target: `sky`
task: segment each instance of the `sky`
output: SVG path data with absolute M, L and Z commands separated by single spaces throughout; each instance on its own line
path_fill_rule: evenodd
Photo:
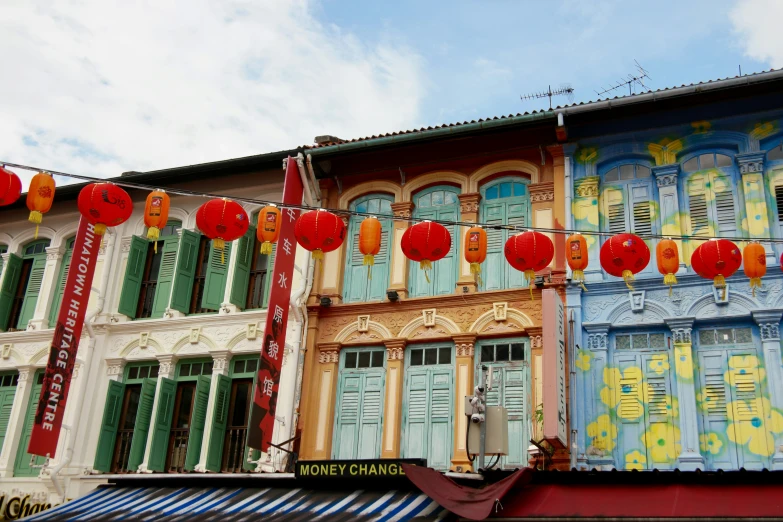
M 656 89 L 733 76 L 783 67 L 783 0 L 590 0 L 396 0 L 390 3 L 361 0 L 137 0 L 3 0 L 0 4 L 0 62 L 4 68 L 0 89 L 0 161 L 99 177 L 114 177 L 125 171 L 148 171 L 282 150 L 312 143 L 316 135 L 328 134 L 348 138 L 549 108 L 547 99 L 521 100 L 520 96 L 568 84 L 574 88 L 573 102 L 596 100 L 599 92 L 636 71 L 635 60 L 649 72 L 648 87 Z M 572 103 L 567 97 L 557 97 L 554 104 Z M 628 93 L 625 87 L 611 92 L 610 96 Z

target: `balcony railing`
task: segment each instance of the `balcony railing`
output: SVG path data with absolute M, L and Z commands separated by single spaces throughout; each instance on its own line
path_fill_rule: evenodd
M 171 430 L 170 447 L 170 463 L 167 469 L 168 472 L 173 473 L 181 473 L 185 471 L 185 465 L 187 450 L 189 435 L 189 428 L 176 428 Z
M 222 472 L 237 473 L 244 471 L 243 467 L 244 461 L 246 436 L 247 432 L 247 428 L 229 428 L 226 432 L 225 439 Z
M 129 463 L 130 451 L 133 435 L 133 429 L 128 430 L 118 430 L 117 443 L 112 468 L 113 473 L 128 473 L 134 471 L 129 469 Z

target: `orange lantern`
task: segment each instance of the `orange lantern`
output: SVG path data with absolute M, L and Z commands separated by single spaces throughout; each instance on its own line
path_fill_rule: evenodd
M 15 173 L 0 166 L 0 206 L 7 206 L 17 201 L 21 194 L 21 182 L 19 178 Z
M 485 261 L 487 254 L 487 233 L 481 226 L 474 226 L 466 230 L 463 249 L 465 259 L 470 265 L 470 270 L 478 279 L 481 285 L 480 271 L 481 273 L 481 264 Z
M 634 275 L 642 270 L 649 264 L 650 258 L 649 248 L 641 238 L 633 234 L 625 233 L 610 237 L 600 249 L 600 263 L 603 269 L 610 275 L 617 277 L 622 277 L 629 289 L 634 290 L 630 283 L 634 280 Z
M 656 257 L 658 270 L 664 277 L 664 284 L 669 286 L 669 295 L 672 296 L 673 285 L 677 284 L 676 273 L 679 269 L 679 254 L 676 242 L 670 239 L 662 239 L 658 244 L 656 248 Z
M 725 299 L 726 278 L 734 274 L 739 268 L 742 262 L 742 257 L 739 248 L 732 242 L 726 239 L 711 239 L 696 248 L 691 258 L 691 265 L 694 271 L 700 276 L 707 279 L 713 279 L 715 288 L 723 288 L 723 298 Z
M 581 234 L 577 233 L 570 236 L 566 239 L 566 259 L 569 266 L 572 271 L 572 281 L 580 285 L 584 291 L 588 291 L 584 285 L 585 279 L 584 269 L 588 266 L 588 251 L 586 239 Z
M 313 259 L 319 260 L 323 259 L 323 254 L 333 251 L 341 246 L 345 237 L 345 225 L 342 219 L 328 211 L 321 209 L 308 211 L 299 217 L 295 226 L 295 235 L 299 244 L 307 250 L 312 252 Z
M 221 263 L 225 262 L 224 256 L 225 242 L 230 242 L 243 236 L 249 228 L 249 219 L 244 209 L 237 202 L 224 198 L 215 198 L 201 205 L 196 214 L 196 225 L 203 234 L 212 240 L 212 244 L 215 249 L 221 251 Z
M 38 234 L 39 226 L 43 218 L 43 214 L 48 212 L 51 208 L 53 201 L 55 190 L 55 182 L 52 176 L 43 172 L 39 172 L 32 178 L 28 192 L 26 201 L 30 214 L 28 220 L 32 223 L 36 224 L 35 237 L 37 240 Z
M 510 237 L 505 244 L 504 253 L 507 260 L 512 267 L 524 273 L 532 300 L 532 281 L 535 276 L 535 272 L 542 270 L 550 264 L 554 256 L 554 245 L 549 237 L 537 231 L 527 231 Z
M 376 217 L 372 216 L 364 219 L 360 225 L 359 238 L 359 251 L 364 255 L 363 264 L 368 266 L 368 279 L 371 279 L 371 268 L 374 264 L 374 256 L 379 253 L 381 244 L 381 237 L 382 227 L 379 221 Z
M 262 242 L 260 249 L 260 254 L 270 255 L 272 252 L 273 244 L 275 244 L 279 238 L 281 221 L 281 211 L 274 205 L 268 205 L 261 210 L 259 214 L 259 220 L 256 233 L 258 241 Z
M 160 230 L 165 227 L 167 223 L 170 203 L 170 198 L 163 190 L 155 190 L 150 193 L 147 198 L 144 213 L 144 224 L 148 227 L 147 236 L 148 240 L 155 241 L 154 250 L 157 254 L 157 241 L 160 236 Z
M 745 275 L 750 278 L 750 287 L 755 298 L 755 288 L 761 288 L 761 279 L 766 273 L 766 253 L 764 247 L 760 244 L 756 242 L 751 242 L 743 249 L 744 269 Z
M 420 269 L 425 270 L 425 277 L 428 283 L 430 282 L 428 271 L 432 269 L 432 262 L 439 260 L 446 256 L 450 250 L 451 244 L 451 236 L 448 230 L 441 224 L 429 221 L 424 221 L 409 227 L 404 233 L 401 239 L 401 248 L 405 256 L 412 260 L 420 263 Z
M 107 227 L 113 227 L 123 223 L 131 216 L 133 208 L 132 200 L 126 191 L 113 183 L 93 183 L 86 186 L 80 191 L 77 201 L 77 205 L 81 214 L 94 226 L 94 233 L 100 236 L 105 234 Z

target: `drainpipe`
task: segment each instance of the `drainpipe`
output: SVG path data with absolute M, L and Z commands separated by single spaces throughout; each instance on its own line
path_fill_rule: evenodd
M 568 155 L 564 155 L 564 168 L 565 214 L 565 228 L 570 229 L 574 229 L 572 221 L 572 209 L 573 187 L 573 181 L 571 157 Z M 562 126 L 563 113 L 558 113 L 558 125 Z M 571 271 L 570 267 L 567 267 L 567 278 L 571 278 Z
M 97 307 L 85 317 L 84 323 L 89 339 L 84 359 L 84 385 L 80 387 L 79 395 L 75 403 L 79 409 L 83 407 L 88 386 L 95 349 L 96 339 L 91 323 L 94 318 L 103 311 L 105 304 L 105 297 L 114 256 L 119 245 L 116 232 L 110 227 L 107 235 L 106 256 L 100 285 L 97 289 L 98 293 Z M 69 465 L 73 456 L 73 451 L 78 433 L 79 421 L 82 415 L 78 415 L 75 430 L 66 424 L 61 425 L 67 430 L 66 445 L 63 460 L 51 469 L 50 477 L 61 501 L 65 501 L 64 488 L 60 482 L 59 475 L 60 471 Z M 94 292 L 96 287 L 91 287 Z

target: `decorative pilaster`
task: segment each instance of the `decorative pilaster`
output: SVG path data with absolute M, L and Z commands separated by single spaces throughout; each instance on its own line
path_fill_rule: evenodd
M 404 360 L 404 353 L 407 341 L 403 339 L 386 339 L 384 343 L 387 351 L 386 378 L 381 456 L 381 458 L 398 458 L 400 454 L 400 446 L 404 374 L 403 376 Z
M 117 381 L 121 381 L 123 376 L 124 369 L 127 363 L 127 361 L 118 357 L 117 359 L 106 359 L 107 369 L 106 368 L 107 375 L 110 380 Z
M 173 354 L 164 354 L 155 356 L 159 362 L 158 383 L 157 381 L 156 391 L 151 414 L 152 420 L 157 418 L 160 399 L 160 394 L 162 379 L 172 379 L 176 371 L 177 356 Z M 151 473 L 152 471 L 148 469 L 148 465 L 150 456 L 152 440 L 152 434 L 150 433 L 147 438 L 144 456 L 143 460 L 138 469 L 138 473 Z
M 771 407 L 778 411 L 783 411 L 783 368 L 781 364 L 781 345 L 780 332 L 781 310 L 775 311 L 752 312 L 753 317 L 760 328 L 764 361 L 764 365 L 767 372 L 767 381 L 769 390 Z M 783 470 L 783 434 L 779 434 L 774 437 L 775 450 L 772 460 L 772 470 Z
M 396 291 L 402 300 L 408 295 L 408 270 L 409 264 L 401 249 L 401 240 L 404 233 L 410 225 L 410 221 L 395 220 L 393 224 L 393 235 L 392 240 L 393 248 L 391 258 L 391 273 L 389 290 Z M 390 204 L 394 215 L 396 218 L 410 219 L 412 215 L 414 206 L 413 202 L 399 202 Z
M 770 230 L 766 200 L 766 193 L 763 175 L 764 167 L 765 152 L 750 152 L 734 156 L 741 174 L 744 197 L 748 236 L 752 239 L 770 237 Z M 774 252 L 770 243 L 762 243 L 765 249 L 767 265 L 773 265 L 776 261 Z
M 465 441 L 465 435 L 467 428 L 467 419 L 464 413 L 464 397 L 473 395 L 473 390 L 475 381 L 474 372 L 474 347 L 477 335 L 457 335 L 452 338 L 457 351 L 456 362 L 455 413 L 454 451 L 451 469 L 460 472 L 468 472 L 472 470 L 471 464 L 466 452 Z
M 464 222 L 477 223 L 479 208 L 481 198 L 480 193 L 467 193 L 458 195 L 460 203 L 460 220 Z M 463 287 L 467 287 L 469 293 L 477 292 L 477 277 L 470 272 L 470 266 L 462 254 L 460 257 L 460 268 L 456 291 L 459 294 L 463 293 Z M 455 245 L 461 245 L 468 227 L 459 227 L 458 237 L 451 238 Z
M 315 444 L 312 458 L 324 460 L 331 458 L 336 392 L 341 343 L 322 343 L 317 345 L 318 355 L 318 367 L 315 372 L 316 384 L 318 388 L 316 403 L 309 406 L 315 408 L 315 425 L 311 427 L 315 430 Z
M 531 208 L 531 222 L 534 227 L 550 229 L 555 228 L 554 217 L 554 182 L 540 182 L 542 183 L 532 184 L 528 186 L 530 194 Z M 556 260 L 562 262 L 565 237 L 561 234 L 555 235 L 551 233 L 545 233 L 557 248 L 562 254 L 559 256 L 555 256 L 549 266 L 554 269 Z M 562 265 L 559 269 L 563 270 Z
M 532 388 L 530 391 L 531 408 L 534 412 L 543 401 L 543 346 L 542 327 L 526 327 L 525 332 L 528 336 L 530 343 L 530 359 L 529 363 L 531 384 Z M 532 435 L 535 440 L 541 440 L 543 437 L 543 426 L 535 423 L 531 427 Z
M 678 184 L 679 164 L 675 164 L 661 165 L 652 167 L 652 171 L 656 179 L 656 183 L 658 188 L 660 213 L 661 218 L 662 232 L 663 236 L 679 236 L 683 235 L 681 224 L 677 188 Z M 685 260 L 687 256 L 684 255 L 682 241 L 675 240 L 681 254 L 682 252 L 679 272 L 685 271 Z
M 588 176 L 574 181 L 573 218 L 575 229 L 587 232 L 598 232 L 600 227 L 598 202 L 599 192 L 599 176 Z M 597 235 L 586 234 L 585 238 L 588 248 L 589 259 L 599 259 L 599 250 L 600 246 Z M 601 281 L 603 277 L 601 271 L 599 263 L 591 263 L 585 272 L 586 280 L 591 281 Z
M 209 395 L 205 420 L 205 426 L 209 427 L 213 425 L 214 419 L 213 419 L 219 384 L 219 376 L 228 376 L 229 372 L 229 365 L 232 355 L 228 350 L 221 350 L 219 351 L 212 351 L 213 364 Z M 199 461 L 193 470 L 197 472 L 218 471 L 220 470 L 208 470 L 206 467 L 208 453 L 211 443 L 212 433 L 212 429 L 205 429 L 203 435 Z
M 587 395 L 591 401 L 588 405 L 589 410 L 586 416 L 586 454 L 588 467 L 603 470 L 608 470 L 621 464 L 613 462 L 612 448 L 608 447 L 610 439 L 613 447 L 618 441 L 610 438 L 612 424 L 609 406 L 602 400 L 601 391 L 605 384 L 604 380 L 605 370 L 608 365 L 608 335 L 610 324 L 600 324 L 584 325 L 587 332 L 587 347 L 590 357 L 590 377 L 586 383 Z M 606 435 L 602 434 L 602 430 L 607 431 Z
M 677 460 L 677 467 L 682 471 L 694 471 L 698 469 L 704 469 L 704 459 L 700 452 L 698 423 L 691 335 L 694 318 L 688 317 L 684 318 L 667 319 L 666 324 L 671 330 L 674 343 L 674 364 L 678 387 L 679 399 L 681 453 Z

